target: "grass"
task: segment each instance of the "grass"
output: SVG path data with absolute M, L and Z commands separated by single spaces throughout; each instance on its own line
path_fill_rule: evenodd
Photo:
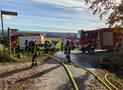
M 5 53 L 4 55 L 3 48 L 2 44 L 0 44 L 0 62 L 12 62 L 25 61 L 30 61 L 31 60 L 31 56 L 33 56 L 25 53 L 24 52 L 23 54 L 24 50 L 21 50 L 22 53 L 20 55 L 21 58 L 19 59 L 17 54 L 15 55 L 11 55 L 10 57 L 8 48 L 5 48 Z
M 32 54 L 30 53 L 26 53 L 25 50 L 21 49 L 23 50 L 20 50 L 18 54 L 12 55 L 10 56 L 8 51 L 6 50 L 5 54 L 4 52 L 3 54 L 3 48 L 0 48 L 0 60 L 1 64 L 3 62 L 28 62 L 32 60 Z M 37 56 L 40 57 L 40 56 L 41 55 Z M 42 57 L 41 58 L 42 60 Z
M 11 55 L 10 57 L 8 49 L 6 47 L 5 51 L 5 55 L 3 52 L 3 47 L 0 43 L 0 62 L 27 62 L 32 60 L 32 54 L 29 54 L 24 51 L 26 50 L 21 49 L 23 50 L 19 50 L 18 54 L 14 55 Z M 55 38 L 51 39 L 53 38 L 49 38 L 46 40 L 55 40 L 59 41 L 56 45 L 56 49 L 60 49 L 61 47 L 61 41 L 60 43 L 61 38 Z M 40 57 L 40 56 L 39 55 L 39 57 Z
M 50 40 L 51 41 L 56 40 L 54 41 L 59 41 L 56 45 L 56 49 L 60 49 L 61 48 L 61 44 L 62 38 L 46 38 L 46 40 Z
M 56 45 L 56 49 L 61 49 L 61 42 L 58 42 Z
M 18 60 L 17 55 L 14 55 L 10 56 L 9 53 L 8 48 L 5 48 L 5 54 L 3 51 L 3 47 L 0 43 L 0 62 L 12 62 L 21 61 L 21 59 L 19 59 Z M 29 58 L 32 56 L 30 55 L 26 55 L 28 54 L 24 55 L 21 55 L 22 59 L 26 61 L 30 59 Z
M 17 61 L 13 58 L 9 56 L 9 54 L 1 52 L 0 53 L 0 62 L 13 62 Z
M 5 48 L 5 54 L 3 51 L 3 47 L 1 43 L 0 46 L 0 62 L 14 62 L 15 60 L 15 59 L 9 56 L 8 50 L 9 49 Z
M 0 44 L 0 52 L 3 52 L 3 46 L 4 45 Z M 4 48 L 6 49 L 4 50 L 8 52 L 8 48 Z
M 3 51 L 3 46 L 4 45 L 0 44 L 0 51 Z
M 53 41 L 51 40 L 61 41 L 63 39 L 61 38 L 48 38 L 47 36 L 46 40 L 48 40 Z
M 0 48 L 0 51 L 3 51 L 3 48 Z

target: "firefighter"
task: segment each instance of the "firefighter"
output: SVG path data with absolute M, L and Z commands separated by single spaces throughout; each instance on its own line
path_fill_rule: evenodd
M 27 52 L 28 46 L 28 40 L 25 40 L 25 49 Z
M 92 43 L 91 43 L 88 45 L 87 46 L 85 49 L 85 53 L 87 51 L 90 55 L 92 51 L 91 52 Z
M 31 67 L 36 66 L 37 66 L 37 62 L 36 59 L 38 50 L 37 49 L 36 40 L 34 41 L 32 41 L 32 62 Z
M 48 53 L 48 41 L 45 41 L 44 48 L 44 52 L 47 53 Z
M 33 39 L 31 44 L 33 44 L 31 46 L 32 54 L 36 53 L 34 52 L 35 50 L 36 40 Z
M 51 46 L 51 54 L 54 54 L 55 50 L 55 41 L 52 41 Z
M 117 56 L 119 51 L 121 47 L 121 43 L 116 43 L 116 45 L 114 55 L 116 55 Z
M 64 49 L 64 53 L 66 57 L 66 59 L 69 61 L 67 62 L 71 62 L 70 58 L 71 48 L 70 43 L 71 42 L 67 41 L 65 46 Z
M 28 53 L 31 53 L 31 49 L 32 45 L 31 46 L 32 42 L 33 41 L 29 41 L 28 49 Z
M 97 44 L 95 40 L 93 40 L 91 46 L 91 54 L 94 55 L 94 52 L 97 46 Z
M 63 51 L 63 40 L 61 43 L 61 51 Z

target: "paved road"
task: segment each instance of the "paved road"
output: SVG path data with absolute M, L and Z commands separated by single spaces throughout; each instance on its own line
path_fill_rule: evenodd
M 71 60 L 72 62 L 81 66 L 83 66 L 87 68 L 92 69 L 93 67 L 91 63 L 96 59 L 99 59 L 105 56 L 108 56 L 112 53 L 110 52 L 98 52 L 94 54 L 96 55 L 83 54 L 79 51 L 72 51 L 71 54 Z M 64 52 L 62 51 L 60 51 L 58 52 L 54 55 L 60 59 L 60 60 L 64 61 L 65 57 Z
M 93 56 L 89 56 L 82 54 L 78 51 L 73 51 L 71 55 L 71 61 L 74 63 L 79 64 L 77 65 L 83 66 L 87 68 L 92 68 L 92 65 L 90 63 L 93 58 L 90 58 Z M 64 53 L 65 52 L 61 51 L 56 53 L 56 58 L 57 56 L 60 60 L 64 61 L 65 57 Z

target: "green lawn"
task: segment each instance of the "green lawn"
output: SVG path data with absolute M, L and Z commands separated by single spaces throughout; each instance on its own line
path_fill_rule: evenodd
M 0 52 L 4 51 L 3 50 L 3 47 L 0 43 Z M 6 51 L 8 51 L 8 48 L 5 48 Z
M 54 40 L 61 41 L 63 39 L 61 38 L 46 38 L 46 40 L 50 40 L 50 41 Z
M 56 49 L 61 49 L 61 42 L 59 41 L 56 45 Z
M 3 48 L 0 48 L 0 51 L 3 51 Z
M 0 51 L 3 51 L 3 47 L 0 43 Z
M 61 48 L 61 44 L 62 38 L 46 38 L 46 40 L 50 40 L 51 41 L 55 40 L 56 41 L 60 41 L 56 44 L 56 48 L 59 49 Z

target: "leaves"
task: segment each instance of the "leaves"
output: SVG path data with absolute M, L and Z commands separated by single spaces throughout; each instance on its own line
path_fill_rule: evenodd
M 92 9 L 93 11 L 94 16 L 96 14 L 101 14 L 99 16 L 102 21 L 103 16 L 108 14 L 109 12 L 110 14 L 107 20 L 107 24 L 111 25 L 109 26 L 114 26 L 116 24 L 120 23 L 122 26 L 123 23 L 123 0 L 121 1 L 122 3 L 118 3 L 117 0 L 85 0 L 85 2 L 88 6 L 89 4 L 89 9 Z
M 93 11 L 94 16 L 98 10 L 98 7 L 97 9 Z

